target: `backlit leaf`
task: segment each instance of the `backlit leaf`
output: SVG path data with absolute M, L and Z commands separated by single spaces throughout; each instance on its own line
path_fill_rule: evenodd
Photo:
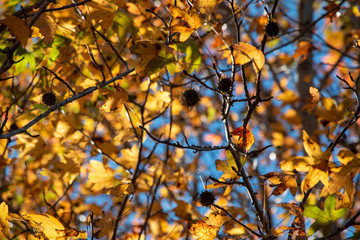
M 124 104 L 128 99 L 128 92 L 125 90 L 121 88 L 116 89 L 114 93 L 110 90 L 102 88 L 99 89 L 101 95 L 103 95 L 106 99 L 105 103 L 101 106 L 101 110 L 102 109 L 106 112 L 119 112 L 123 108 Z
M 304 209 L 304 216 L 312 218 L 316 220 L 310 227 L 308 231 L 307 236 L 311 236 L 312 235 L 317 231 L 323 228 L 324 230 L 324 234 L 327 235 L 330 229 L 330 225 L 337 220 L 341 218 L 346 214 L 348 210 L 344 208 L 336 210 L 335 211 L 336 199 L 334 195 L 329 195 L 325 201 L 324 210 L 319 209 L 317 206 L 311 205 L 306 205 Z
M 240 148 L 243 149 L 247 152 L 248 152 L 255 141 L 255 138 L 251 131 L 250 132 L 247 128 L 246 131 L 245 136 L 243 136 L 244 132 L 244 128 L 243 127 L 239 127 L 233 130 L 232 135 L 239 136 L 237 143 Z
M 298 47 L 295 52 L 293 56 L 294 59 L 301 58 L 301 62 L 305 61 L 312 50 L 316 49 L 312 43 L 308 41 L 300 41 L 298 45 Z
M 4 24 L 9 30 L 17 39 L 21 44 L 22 46 L 26 46 L 28 38 L 31 36 L 31 31 L 26 22 L 23 20 L 15 16 L 9 15 L 2 15 L 0 19 L 0 24 Z
M 8 239 L 10 238 L 9 233 L 9 223 L 7 217 L 8 219 L 8 207 L 6 203 L 4 202 L 3 201 L 0 205 L 0 239 L 6 238 Z
M 141 41 L 134 45 L 130 48 L 131 52 L 137 55 L 139 59 L 136 65 L 135 69 L 141 78 L 142 77 L 148 76 L 155 73 L 159 72 L 163 68 L 168 65 L 170 66 L 172 64 L 176 61 L 173 53 L 174 49 L 163 44 L 157 43 L 153 43 L 146 41 Z
M 241 43 L 233 45 L 235 62 L 237 64 L 243 65 L 251 61 L 252 61 L 253 67 L 256 73 L 258 73 L 263 67 L 265 62 L 265 58 L 263 53 L 252 45 L 246 43 L 240 42 Z
M 106 167 L 102 162 L 94 160 L 90 160 L 89 171 L 88 180 L 87 184 L 89 184 L 92 191 L 96 192 L 101 190 L 105 188 L 113 187 L 115 182 L 114 174 L 114 170 L 111 169 Z
M 216 237 L 219 230 L 219 228 L 217 227 L 206 224 L 204 221 L 199 221 L 196 223 L 191 225 L 190 232 L 191 233 L 199 240 L 214 240 Z
M 34 229 L 38 236 L 42 239 L 41 237 L 45 238 L 43 239 L 55 240 L 66 236 L 65 228 L 59 220 L 52 216 L 48 214 L 25 214 L 22 216 L 24 220 L 26 220 L 29 226 Z
M 293 196 L 295 196 L 297 191 L 297 184 L 296 179 L 294 175 L 287 175 L 281 176 L 280 174 L 280 184 L 278 184 L 274 190 L 271 195 L 277 196 L 283 194 L 283 192 L 289 189 L 289 190 Z
M 314 88 L 315 87 L 310 87 L 309 89 L 310 97 L 306 100 L 307 104 L 301 109 L 304 111 L 310 112 L 315 109 L 317 105 L 320 100 L 320 97 L 318 89 Z
M 130 195 L 134 193 L 134 188 L 131 182 L 127 183 L 122 183 L 115 186 L 115 187 L 105 189 L 107 190 L 110 195 L 117 196 L 121 196 Z
M 211 13 L 216 6 L 221 2 L 223 1 L 221 0 L 195 0 L 193 4 L 198 9 L 203 13 Z

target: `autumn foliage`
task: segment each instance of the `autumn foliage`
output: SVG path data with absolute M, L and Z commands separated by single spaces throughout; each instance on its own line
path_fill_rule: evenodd
M 0 1 L 0 239 L 200 239 L 204 240 L 221 239 L 360 239 L 360 121 L 360 1 L 350 0 L 335 1 L 175 0 L 76 0 Z

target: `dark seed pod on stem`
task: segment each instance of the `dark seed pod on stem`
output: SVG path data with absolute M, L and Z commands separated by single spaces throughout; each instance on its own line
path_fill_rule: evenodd
M 265 31 L 268 36 L 271 37 L 275 37 L 279 35 L 280 30 L 279 25 L 275 22 L 271 22 L 273 21 L 269 22 L 268 23 L 265 27 Z
M 200 194 L 200 201 L 201 205 L 207 207 L 213 204 L 215 200 L 215 196 L 212 192 L 206 191 L 205 191 Z
M 226 93 L 230 91 L 231 86 L 232 82 L 230 78 L 221 78 L 217 86 L 219 91 L 220 90 L 222 92 Z
M 52 92 L 49 92 L 45 93 L 42 97 L 42 101 L 45 105 L 49 106 L 53 106 L 56 102 L 56 98 L 54 93 Z
M 188 89 L 184 91 L 181 96 L 181 100 L 184 106 L 185 105 L 187 107 L 192 107 L 196 105 L 200 100 L 200 95 L 198 91 L 193 89 Z

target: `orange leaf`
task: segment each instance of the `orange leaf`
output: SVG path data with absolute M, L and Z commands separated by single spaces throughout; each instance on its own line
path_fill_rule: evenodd
M 219 230 L 219 228 L 214 226 L 209 225 L 202 221 L 198 221 L 198 222 L 192 225 L 190 231 L 193 235 L 195 235 L 197 239 L 206 240 L 214 240 L 216 237 Z
M 238 127 L 240 128 L 236 128 L 232 133 L 234 135 L 239 136 L 238 142 L 238 146 L 242 149 L 244 149 L 248 152 L 255 141 L 254 134 L 253 136 L 252 132 L 246 129 L 246 133 L 245 137 L 243 137 L 244 129 L 243 127 Z
M 307 104 L 302 108 L 303 111 L 312 112 L 310 111 L 314 110 L 320 99 L 319 90 L 311 86 L 309 89 L 310 97 L 306 100 Z
M 297 189 L 297 185 L 295 176 L 291 175 L 286 175 L 284 176 L 280 176 L 280 180 L 281 182 L 274 190 L 271 195 L 277 196 L 282 194 L 282 193 L 288 189 L 289 189 L 292 195 L 295 196 L 296 194 Z
M 233 45 L 235 62 L 237 64 L 243 65 L 251 61 L 253 61 L 253 67 L 256 73 L 257 73 L 263 68 L 265 61 L 264 53 L 253 46 L 249 44 L 240 42 L 241 43 Z
M 313 49 L 316 49 L 312 43 L 308 41 L 300 41 L 298 45 L 298 47 L 295 52 L 293 56 L 294 59 L 301 57 L 301 62 L 305 61 L 307 58 L 307 57 Z
M 9 30 L 17 39 L 21 44 L 24 47 L 27 43 L 28 38 L 31 36 L 31 31 L 26 22 L 23 20 L 17 17 L 9 15 L 5 15 L 0 17 L 0 24 L 2 24 L 6 25 Z
M 170 28 L 170 30 L 180 33 L 180 36 L 179 41 L 181 42 L 185 42 L 191 35 L 194 31 L 194 30 L 184 25 L 186 23 L 180 23 L 176 25 L 175 25 Z
M 100 89 L 99 88 L 100 92 L 106 99 L 106 102 L 103 104 L 101 108 L 105 111 L 108 112 L 117 112 L 121 110 L 124 104 L 128 99 L 128 92 L 125 90 L 121 88 L 120 88 L 114 92 L 111 91 L 107 89 L 101 88 Z

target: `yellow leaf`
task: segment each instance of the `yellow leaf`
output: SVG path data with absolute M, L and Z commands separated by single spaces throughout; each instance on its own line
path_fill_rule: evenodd
M 70 135 L 73 131 L 70 130 L 72 129 L 69 123 L 64 121 L 59 121 L 57 124 L 54 134 L 55 137 L 61 138 L 65 138 Z
M 202 221 L 198 221 L 197 223 L 193 224 L 192 225 L 190 231 L 196 238 L 196 239 L 203 240 L 214 240 L 216 237 L 219 230 L 219 228 L 214 226 L 209 225 Z
M 56 27 L 54 20 L 46 13 L 41 15 L 40 16 L 36 22 L 35 21 L 34 27 L 38 28 L 42 36 L 44 36 L 44 43 L 46 44 L 50 44 L 52 41 L 55 33 Z
M 176 204 L 177 202 L 177 207 L 173 209 L 173 211 L 176 215 L 177 216 L 182 219 L 189 219 L 189 216 L 191 216 L 191 219 L 196 219 L 201 215 L 196 211 L 195 207 L 190 204 L 189 203 L 182 200 L 175 200 Z
M 289 159 L 285 160 L 284 159 L 281 163 L 280 161 L 280 168 L 284 171 L 291 171 L 295 170 L 299 172 L 308 172 L 310 168 L 310 164 L 308 163 L 312 160 L 308 157 L 298 156 L 297 157 L 293 157 Z
M 0 24 L 4 24 L 8 28 L 12 35 L 14 35 L 21 44 L 24 47 L 27 43 L 28 38 L 31 36 L 31 31 L 26 22 L 23 20 L 17 17 L 10 15 L 4 15 L 0 20 Z
M 297 94 L 293 91 L 288 89 L 286 90 L 277 96 L 277 98 L 283 102 L 282 106 L 287 105 L 285 104 L 289 104 L 296 103 L 297 102 L 299 98 Z
M 329 180 L 329 176 L 328 171 L 326 165 L 325 167 L 321 167 L 318 166 L 314 167 L 310 167 L 310 169 L 302 183 L 302 188 L 303 192 L 304 192 L 316 185 L 320 180 L 324 185 L 326 189 L 328 186 Z
M 26 214 L 22 216 L 25 221 L 26 219 L 26 221 L 31 228 L 35 229 L 35 232 L 37 232 L 37 235 L 43 239 L 55 240 L 66 236 L 65 229 L 61 222 L 54 217 L 48 214 Z
M 168 8 L 170 12 L 174 18 L 182 18 L 186 13 L 187 12 L 179 8 L 172 5 L 171 4 Z
M 173 31 L 173 32 L 177 32 L 181 34 L 180 35 L 179 41 L 182 42 L 186 41 L 191 35 L 194 31 L 194 30 L 186 26 L 182 23 L 180 23 L 178 24 L 173 26 L 169 29 Z
M 91 190 L 96 192 L 104 189 L 105 188 L 113 187 L 114 185 L 115 180 L 114 176 L 114 172 L 113 170 L 109 168 L 105 168 L 104 164 L 102 162 L 94 160 L 91 160 L 90 163 L 89 169 L 88 182 L 87 183 L 91 185 Z
M 203 13 L 211 13 L 215 7 L 217 5 L 221 2 L 223 1 L 221 0 L 195 0 L 193 3 L 196 9 L 198 9 Z
M 71 237 L 71 239 L 87 239 L 87 235 L 86 231 L 78 231 L 74 229 L 66 229 L 65 231 L 66 237 Z
M 0 239 L 7 238 L 5 239 L 9 239 L 10 238 L 9 231 L 8 214 L 8 207 L 6 203 L 4 202 L 3 201 L 0 205 Z
M 310 97 L 306 100 L 307 104 L 302 108 L 302 111 L 305 111 L 310 112 L 315 109 L 320 99 L 319 90 L 311 86 L 309 89 Z
M 230 217 L 221 215 L 222 214 L 211 213 L 207 219 L 205 220 L 206 224 L 220 228 L 223 224 L 229 220 L 230 220 Z
M 288 189 L 289 189 L 292 195 L 295 196 L 296 194 L 297 188 L 297 184 L 295 176 L 291 175 L 280 175 L 280 181 L 281 183 L 277 185 L 271 195 L 277 196 L 282 194 L 282 193 Z
M 123 165 L 128 168 L 135 168 L 138 160 L 139 151 L 137 146 L 134 144 L 131 149 L 123 149 L 121 150 L 121 154 L 122 156 L 118 159 L 116 160 L 119 162 Z
M 32 26 L 31 29 L 32 32 L 31 37 L 34 38 L 38 37 L 42 38 L 44 37 L 41 33 L 39 29 L 40 28 L 38 28 L 34 26 Z
M 118 89 L 113 92 L 110 90 L 102 88 L 99 89 L 101 95 L 103 95 L 106 99 L 105 103 L 101 106 L 101 110 L 102 109 L 106 112 L 120 112 L 123 107 L 125 103 L 128 99 L 128 92 L 125 90 L 121 88 Z
M 313 163 L 311 164 L 317 164 L 316 160 L 321 160 L 323 153 L 320 147 L 315 141 L 311 139 L 305 130 L 303 130 L 303 142 L 304 148 L 309 157 L 313 159 Z
M 263 67 L 265 62 L 265 58 L 263 53 L 259 50 L 253 46 L 249 44 L 240 42 L 241 43 L 233 45 L 235 62 L 237 64 L 243 65 L 251 61 L 253 62 L 253 67 L 256 73 L 258 73 Z
M 188 11 L 186 15 L 185 13 L 184 19 L 190 26 L 193 30 L 195 30 L 203 25 L 203 21 L 202 19 L 195 9 L 192 9 Z

